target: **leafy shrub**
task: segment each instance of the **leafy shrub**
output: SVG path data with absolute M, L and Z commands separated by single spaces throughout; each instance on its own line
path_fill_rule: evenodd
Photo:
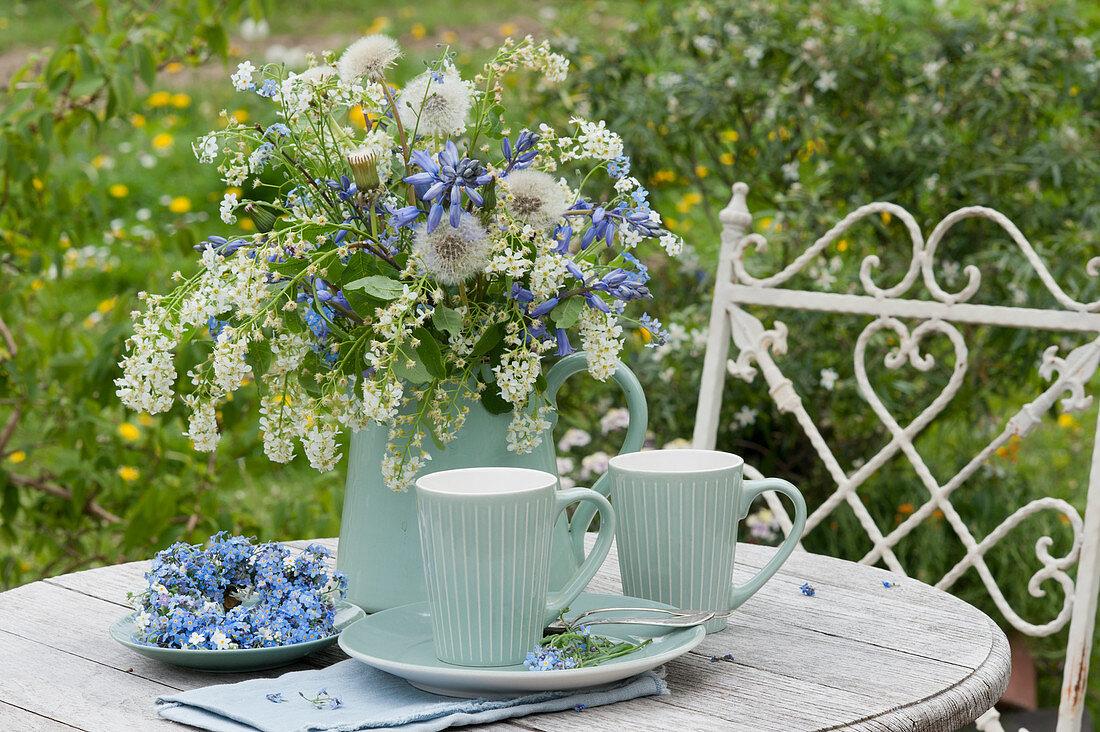
M 1085 269 L 1097 253 L 1100 212 L 1099 159 L 1085 153 L 1099 144 L 1095 8 L 1061 0 L 1039 3 L 845 3 L 810 0 L 780 3 L 721 1 L 677 6 L 644 1 L 595 49 L 578 43 L 583 96 L 569 101 L 620 132 L 633 155 L 633 173 L 652 188 L 656 208 L 680 213 L 669 225 L 697 246 L 706 283 L 691 266 L 654 275 L 654 287 L 664 294 L 657 310 L 673 333 L 672 346 L 647 350 L 632 362 L 651 395 L 651 425 L 657 445 L 691 435 L 698 387 L 721 209 L 735 180 L 748 181 L 756 230 L 768 238 L 768 251 L 750 251 L 746 266 L 757 277 L 777 272 L 860 203 L 890 200 L 914 212 L 926 234 L 947 212 L 969 204 L 1001 209 L 1030 238 L 1056 281 L 1078 302 L 1095 301 L 1100 285 Z M 1045 333 L 1027 336 L 1008 329 L 963 328 L 973 364 L 960 397 L 915 444 L 943 482 L 1003 428 L 1003 420 L 1046 387 L 1035 369 L 1044 346 L 1059 342 L 1062 355 L 1086 339 Z M 818 423 L 849 474 L 890 439 L 859 393 L 850 367 L 853 344 L 868 320 L 775 310 L 756 313 L 767 326 L 780 319 L 790 327 L 789 352 L 776 360 L 795 384 L 811 415 L 833 415 Z M 1042 494 L 1058 495 L 1083 509 L 1087 476 L 1074 466 L 1087 464 L 1092 417 L 1052 413 L 1046 421 L 1060 425 L 998 452 L 952 499 L 973 534 L 983 538 L 1017 507 Z M 751 386 L 728 377 L 717 445 L 744 454 L 766 474 L 784 475 L 802 486 L 812 507 L 824 500 L 832 481 L 792 416 L 774 413 L 760 376 Z M 1059 307 L 1009 238 L 991 223 L 967 222 L 955 228 L 937 250 L 936 266 L 942 286 L 954 293 L 966 283 L 965 265 L 981 267 L 984 285 L 972 302 Z M 859 223 L 786 286 L 799 289 L 861 292 L 859 262 L 872 253 L 882 257 L 873 279 L 883 287 L 901 281 L 913 246 L 898 220 L 884 214 Z M 1046 598 L 1031 598 L 1022 579 L 1038 569 L 1033 543 L 1041 534 L 1055 537 L 1054 553 L 1069 551 L 1069 530 L 1052 511 L 1027 520 L 986 557 L 1011 606 L 1029 621 L 1046 622 L 1062 607 L 1061 591 L 1049 585 Z M 890 339 L 880 336 L 867 353 L 871 380 L 903 426 L 943 387 L 955 360 L 942 339 L 925 339 L 938 364 L 927 374 L 881 367 Z M 928 499 L 906 459 L 896 458 L 859 491 L 872 517 L 888 532 Z M 899 558 L 913 576 L 934 583 L 962 557 L 963 549 L 937 512 L 898 547 Z M 871 547 L 851 510 L 844 505 L 806 540 L 809 549 L 859 560 Z M 1002 619 L 972 570 L 952 590 Z M 1061 673 L 1053 662 L 1044 680 L 1046 699 L 1054 704 Z M 1040 655 L 1055 657 L 1064 633 L 1036 644 Z M 595 421 L 576 425 L 599 435 Z M 918 285 L 907 296 L 929 298 Z M 572 17 L 561 28 L 580 27 Z M 591 449 L 615 450 L 597 441 Z M 592 403 L 590 392 L 575 400 Z

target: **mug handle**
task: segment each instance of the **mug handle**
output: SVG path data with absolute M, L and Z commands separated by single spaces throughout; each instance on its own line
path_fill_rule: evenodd
M 619 455 L 638 451 L 643 447 L 648 421 L 648 409 L 644 391 L 638 379 L 626 365 L 619 360 L 612 378 L 625 394 L 630 420 Z M 546 376 L 547 384 L 546 395 L 556 409 L 556 395 L 563 383 L 571 376 L 587 369 L 587 359 L 584 352 L 577 352 L 563 358 L 550 369 Z M 583 505 L 574 513 L 570 526 L 571 540 L 576 561 L 580 562 L 584 556 L 584 537 L 596 513 L 595 506 Z M 605 472 L 593 485 L 591 489 L 605 496 L 609 494 L 608 476 Z
M 800 540 L 806 521 L 806 507 L 803 497 L 797 488 L 788 481 L 777 478 L 764 478 L 766 479 L 744 481 L 738 521 L 746 516 L 753 500 L 767 490 L 774 490 L 788 496 L 794 505 L 795 515 L 792 527 L 785 540 L 771 560 L 752 578 L 743 585 L 732 587 L 730 610 L 736 609 L 760 589 L 774 574 L 787 559 Z
M 562 590 L 550 594 L 546 607 L 546 623 L 555 618 L 578 596 L 591 580 L 602 564 L 609 552 L 614 535 L 616 521 L 614 512 L 608 500 L 602 495 L 592 490 L 584 488 L 575 488 L 556 492 L 556 517 L 570 505 L 579 501 L 592 503 L 600 513 L 601 518 L 598 536 L 592 550 L 579 566 Z

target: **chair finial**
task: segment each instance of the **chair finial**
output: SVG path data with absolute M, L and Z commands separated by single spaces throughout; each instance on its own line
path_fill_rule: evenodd
M 735 182 L 732 187 L 732 196 L 728 205 L 719 213 L 719 219 L 723 226 L 724 232 L 728 232 L 737 240 L 748 231 L 752 223 L 752 216 L 747 205 L 747 195 L 749 188 L 745 182 Z

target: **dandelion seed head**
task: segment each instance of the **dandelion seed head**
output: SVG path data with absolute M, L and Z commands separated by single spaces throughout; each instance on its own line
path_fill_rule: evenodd
M 415 235 L 414 250 L 422 258 L 429 273 L 440 283 L 450 285 L 458 284 L 484 269 L 488 261 L 490 242 L 487 233 L 474 216 L 462 212 L 457 228 L 444 221 L 429 234 L 426 225 L 419 227 Z
M 401 55 L 401 48 L 395 39 L 383 34 L 373 34 L 361 38 L 350 45 L 338 61 L 336 67 L 340 77 L 346 84 L 352 84 L 364 78 L 374 81 L 380 81 L 388 69 L 392 67 Z
M 571 205 L 569 197 L 560 184 L 548 173 L 536 170 L 526 169 L 513 172 L 506 178 L 502 180 L 502 185 L 506 187 L 507 193 L 505 205 L 509 214 L 520 221 L 537 229 L 544 229 L 556 224 Z
M 416 130 L 418 135 L 447 136 L 464 131 L 472 102 L 472 91 L 454 69 L 438 72 L 428 71 L 410 81 L 396 102 L 403 126 L 408 130 Z

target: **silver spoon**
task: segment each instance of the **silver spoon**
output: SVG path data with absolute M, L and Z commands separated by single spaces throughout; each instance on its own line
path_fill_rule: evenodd
M 657 610 L 655 611 L 667 613 L 669 617 L 621 617 L 595 618 L 582 622 L 586 626 L 604 624 L 630 624 L 655 626 L 675 628 L 695 626 L 707 622 L 715 617 L 715 611 L 676 612 Z M 561 633 L 567 629 L 565 624 L 559 619 L 550 623 L 545 630 L 551 633 Z M 621 610 L 636 611 L 650 611 L 655 609 L 649 608 L 624 608 Z M 596 612 L 620 610 L 616 608 L 603 608 Z M 578 621 L 572 620 L 570 626 L 576 625 Z M 583 617 L 583 613 L 577 617 Z

